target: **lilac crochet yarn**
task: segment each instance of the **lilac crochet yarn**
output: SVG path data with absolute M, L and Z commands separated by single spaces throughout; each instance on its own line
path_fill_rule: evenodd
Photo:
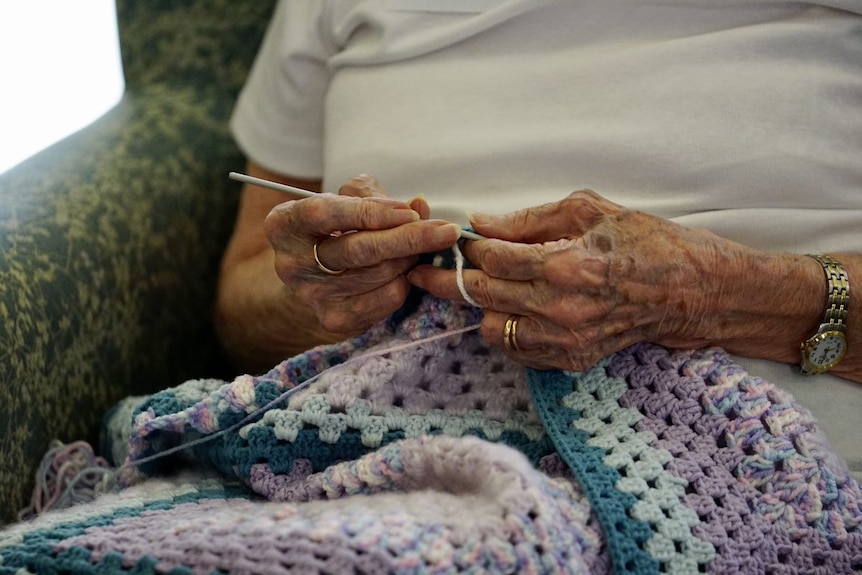
M 195 439 L 190 466 L 218 469 L 220 480 L 207 475 L 160 478 L 171 466 L 144 468 L 136 485 L 88 504 L 43 516 L 0 533 L 0 575 L 24 572 L 92 572 L 439 573 L 800 574 L 862 573 L 862 493 L 820 433 L 811 415 L 770 383 L 745 372 L 721 350 L 673 351 L 644 343 L 612 355 L 584 373 L 526 371 L 472 332 L 414 345 L 409 342 L 476 323 L 478 311 L 426 297 L 412 312 L 383 323 L 357 338 L 292 357 L 261 377 L 242 376 L 231 382 L 193 381 L 142 400 L 132 420 L 119 409 L 113 434 L 132 462 Z M 279 403 L 280 395 L 309 380 L 309 386 Z M 396 345 L 398 351 L 351 359 Z

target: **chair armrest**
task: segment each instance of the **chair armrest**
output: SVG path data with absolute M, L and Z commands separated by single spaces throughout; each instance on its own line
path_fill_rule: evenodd
M 157 85 L 130 95 L 98 121 L 0 177 L 0 353 L 0 481 L 0 524 L 10 521 L 26 502 L 37 464 L 51 439 L 96 441 L 100 419 L 108 408 L 127 395 L 154 391 L 193 377 L 226 377 L 226 365 L 210 321 L 220 256 L 232 227 L 239 186 L 227 179 L 228 170 L 242 168 L 245 162 L 227 134 L 226 121 L 232 103 L 228 97 Z

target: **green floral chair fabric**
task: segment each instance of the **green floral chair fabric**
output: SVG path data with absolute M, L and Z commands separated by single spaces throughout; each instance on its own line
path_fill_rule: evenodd
M 230 0 L 166 0 L 142 2 L 119 0 L 117 6 L 126 85 L 124 100 L 97 122 L 0 176 L 0 416 L 0 525 L 10 522 L 28 501 L 36 468 L 51 439 L 96 441 L 101 415 L 123 396 L 151 392 L 193 377 L 225 377 L 229 369 L 211 327 L 211 310 L 220 255 L 232 227 L 239 187 L 227 179 L 229 169 L 242 169 L 244 161 L 227 132 L 227 119 L 261 39 L 274 2 L 234 2 Z

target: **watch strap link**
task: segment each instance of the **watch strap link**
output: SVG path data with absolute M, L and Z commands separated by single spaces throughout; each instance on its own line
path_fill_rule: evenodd
M 823 268 L 828 284 L 827 304 L 822 324 L 832 330 L 845 332 L 848 313 L 850 291 L 849 280 L 846 270 L 839 262 L 829 256 L 816 254 L 808 254 L 819 262 Z

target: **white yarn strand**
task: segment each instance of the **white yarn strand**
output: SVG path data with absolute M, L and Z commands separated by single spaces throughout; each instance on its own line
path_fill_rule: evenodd
M 464 257 L 457 242 L 452 247 L 455 261 L 456 277 L 457 286 L 462 296 L 467 303 L 474 307 L 481 308 L 482 306 L 472 298 L 466 289 L 463 276 Z

